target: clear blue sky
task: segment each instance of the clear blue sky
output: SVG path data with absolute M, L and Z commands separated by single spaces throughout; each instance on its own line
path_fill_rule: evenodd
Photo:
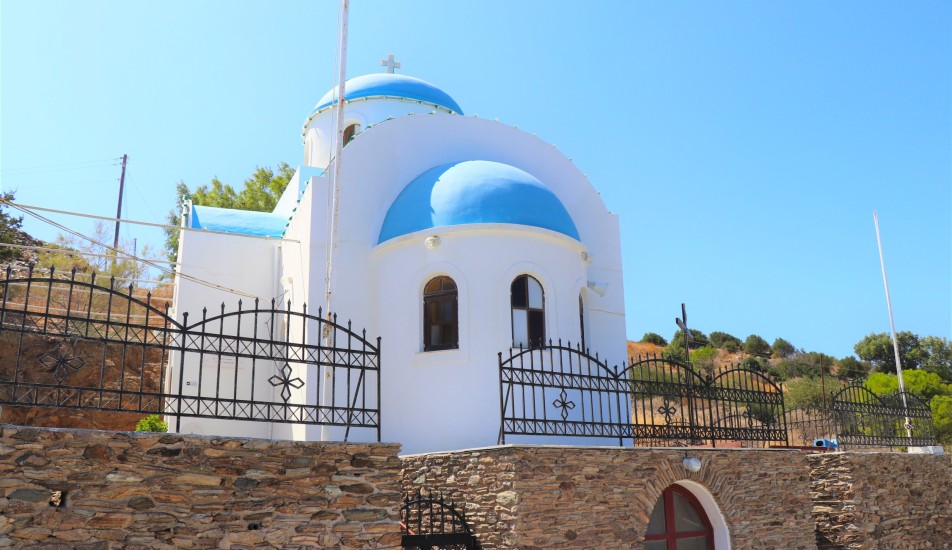
M 949 337 L 952 332 L 952 3 L 851 1 L 741 2 L 374 1 L 351 0 L 348 76 L 380 71 L 379 60 L 392 51 L 403 64 L 403 73 L 429 80 L 452 95 L 466 112 L 516 125 L 557 145 L 586 173 L 621 220 L 629 338 L 639 339 L 646 330 L 672 336 L 681 302 L 687 302 L 690 325 L 703 330 L 786 338 L 799 347 L 844 357 L 864 334 L 889 330 L 872 217 L 879 214 L 898 330 Z M 333 85 L 337 1 L 88 1 L 4 0 L 0 5 L 0 183 L 25 203 L 113 216 L 119 166 L 90 162 L 130 155 L 124 217 L 160 222 L 174 201 L 174 185 L 179 179 L 194 187 L 216 177 L 237 186 L 257 167 L 301 162 L 300 125 L 319 97 Z M 129 226 L 121 236 L 159 244 L 158 234 Z M 57 232 L 28 219 L 24 227 L 41 238 L 52 239 Z M 89 222 L 63 217 L 74 228 L 89 231 Z

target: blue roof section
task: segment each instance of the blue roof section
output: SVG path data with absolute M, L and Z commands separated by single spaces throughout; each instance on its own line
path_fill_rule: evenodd
M 399 74 L 383 73 L 377 73 L 357 77 L 347 80 L 345 86 L 345 96 L 348 101 L 361 98 L 376 96 L 398 97 L 426 102 L 444 107 L 462 115 L 462 110 L 453 98 L 435 86 L 421 79 Z M 318 102 L 311 115 L 337 102 L 337 91 L 336 87 L 326 93 Z
M 193 205 L 189 219 L 189 228 L 204 229 L 246 235 L 280 238 L 288 221 L 287 216 L 271 213 Z
M 465 224 L 504 223 L 531 226 L 556 231 L 579 241 L 577 228 L 564 206 L 555 195 L 536 178 L 517 168 L 496 162 L 476 160 L 447 164 L 430 169 L 417 177 L 402 190 L 389 209 L 380 230 L 378 244 L 390 239 L 425 229 Z

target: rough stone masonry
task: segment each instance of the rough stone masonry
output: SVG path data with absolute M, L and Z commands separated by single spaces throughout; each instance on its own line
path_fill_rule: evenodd
M 345 549 L 399 546 L 400 462 L 396 455 L 400 445 L 302 442 L 84 430 L 29 428 L 0 425 L 0 547 L 85 548 L 240 548 L 256 547 Z

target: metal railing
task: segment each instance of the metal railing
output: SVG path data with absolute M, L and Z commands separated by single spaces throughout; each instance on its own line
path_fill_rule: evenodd
M 291 304 L 253 302 L 253 307 L 226 311 L 224 303 L 213 313 L 203 310 L 197 322 L 184 312 L 179 322 L 170 314 L 169 305 L 155 306 L 150 295 L 134 296 L 132 287 L 116 288 L 114 280 L 77 281 L 75 272 L 64 278 L 51 270 L 48 277 L 33 277 L 32 269 L 26 276 L 12 277 L 8 268 L 6 279 L 0 281 L 0 350 L 9 355 L 0 364 L 0 404 L 18 407 L 40 407 L 159 414 L 180 418 L 191 417 L 285 423 L 314 424 L 345 427 L 345 441 L 353 428 L 372 428 L 380 439 L 380 339 L 371 342 L 365 331 L 356 332 L 349 323 L 339 323 L 335 315 L 291 310 Z
M 634 358 L 628 365 L 612 366 L 578 347 L 551 341 L 546 346 L 527 350 L 510 350 L 507 358 L 499 353 L 501 412 L 499 443 L 505 443 L 505 435 L 587 437 L 616 439 L 621 446 L 628 440 L 635 445 L 715 445 L 719 442 L 737 442 L 748 445 L 787 444 L 782 387 L 763 373 L 745 368 L 734 368 L 709 376 L 702 376 L 687 364 L 657 356 Z
M 787 424 L 791 431 L 791 441 L 797 445 L 812 445 L 815 440 L 825 440 L 834 444 L 841 450 L 855 447 L 872 448 L 894 448 L 932 446 L 937 445 L 931 410 L 927 402 L 915 394 L 895 392 L 887 395 L 879 395 L 864 386 L 861 380 L 830 394 L 827 407 L 796 408 L 787 411 Z

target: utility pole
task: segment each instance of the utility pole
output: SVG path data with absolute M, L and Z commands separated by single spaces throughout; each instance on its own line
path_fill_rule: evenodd
M 121 214 L 122 201 L 124 186 L 124 182 L 127 160 L 127 154 L 123 154 L 121 158 L 121 171 L 119 183 L 119 187 L 118 202 L 116 218 L 114 241 L 113 247 L 114 251 L 113 267 L 115 267 L 118 253 L 116 250 L 119 246 L 119 230 Z

